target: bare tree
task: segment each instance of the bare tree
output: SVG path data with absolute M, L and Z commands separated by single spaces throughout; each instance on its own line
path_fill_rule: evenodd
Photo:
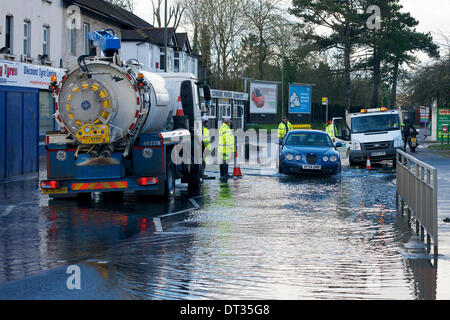
M 134 10 L 134 0 L 105 0 L 107 1 L 122 8 L 131 12 L 135 11 Z
M 280 13 L 278 6 L 281 0 L 249 0 L 248 4 L 245 8 L 245 15 L 251 30 L 255 32 L 258 38 L 258 72 L 257 76 L 259 79 L 263 79 L 264 64 L 270 53 L 270 48 L 273 41 L 273 32 L 277 24 L 283 19 L 279 13 Z
M 168 7 L 167 18 L 167 26 L 176 30 L 179 26 L 182 19 L 183 14 L 185 10 L 185 7 L 182 0 L 176 0 Z M 151 0 L 152 5 L 153 17 L 153 25 L 160 28 L 164 27 L 164 13 L 163 0 Z

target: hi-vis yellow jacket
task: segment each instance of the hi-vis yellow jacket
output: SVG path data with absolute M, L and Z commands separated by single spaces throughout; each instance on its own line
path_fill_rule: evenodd
M 221 156 L 222 156 L 223 160 L 227 160 L 232 156 L 235 151 L 235 139 L 231 129 L 230 128 L 226 123 L 223 123 L 219 131 L 218 152 Z
M 211 143 L 210 145 L 211 140 L 208 128 L 207 127 L 203 127 L 203 141 L 205 148 L 206 149 L 210 151 L 212 150 Z
M 328 124 L 326 127 L 325 131 L 327 132 L 331 139 L 334 139 L 333 124 Z
M 278 127 L 278 137 L 281 141 L 286 136 L 287 132 L 292 130 L 293 129 L 292 124 L 288 121 L 287 120 L 286 124 L 283 122 L 280 123 Z

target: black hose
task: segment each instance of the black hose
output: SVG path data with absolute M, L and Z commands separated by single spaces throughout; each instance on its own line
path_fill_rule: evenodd
M 80 68 L 83 72 L 88 73 L 89 73 L 89 71 L 87 65 L 85 61 L 85 58 L 90 57 L 89 55 L 82 55 L 78 57 L 77 61 Z M 83 62 L 83 66 L 82 64 Z

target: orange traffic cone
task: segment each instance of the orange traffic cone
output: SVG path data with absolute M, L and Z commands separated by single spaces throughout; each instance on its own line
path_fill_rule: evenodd
M 178 99 L 177 104 L 176 116 L 184 116 L 183 108 L 182 105 L 181 101 L 181 97 L 179 95 Z
M 366 167 L 367 170 L 373 169 L 371 167 L 370 156 L 368 156 L 367 158 Z
M 235 153 L 234 164 L 233 176 L 236 177 L 241 177 L 242 175 L 240 167 L 238 163 L 238 153 L 236 149 Z

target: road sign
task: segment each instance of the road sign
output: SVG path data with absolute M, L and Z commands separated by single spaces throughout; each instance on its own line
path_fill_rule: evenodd
M 327 105 L 328 103 L 328 98 L 326 97 L 322 97 L 322 103 L 323 105 Z
M 437 139 L 439 140 L 443 137 L 441 136 L 447 137 L 448 133 L 448 129 L 450 125 L 450 108 L 438 108 L 437 117 Z

